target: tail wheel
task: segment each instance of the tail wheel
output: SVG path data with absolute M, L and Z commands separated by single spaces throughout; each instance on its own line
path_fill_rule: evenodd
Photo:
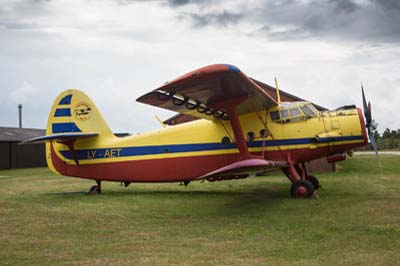
M 315 190 L 318 190 L 320 187 L 320 183 L 317 177 L 312 175 L 308 175 L 307 178 L 308 181 L 311 182 Z
M 101 186 L 95 185 L 94 186 L 93 185 L 87 193 L 89 195 L 94 195 L 101 194 Z
M 298 180 L 293 183 L 290 190 L 291 194 L 292 197 L 297 198 L 310 198 L 313 196 L 315 189 L 313 185 L 310 181 L 301 179 L 302 180 Z

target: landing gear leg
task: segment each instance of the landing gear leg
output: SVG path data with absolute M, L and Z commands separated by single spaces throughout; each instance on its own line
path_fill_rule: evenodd
M 87 193 L 89 195 L 94 195 L 101 194 L 101 182 L 100 180 L 96 180 L 97 185 L 92 186 Z

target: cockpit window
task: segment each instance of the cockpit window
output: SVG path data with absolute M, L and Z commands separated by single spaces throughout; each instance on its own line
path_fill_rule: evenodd
M 300 107 L 302 108 L 301 109 L 306 116 L 311 117 L 315 116 L 315 114 L 309 106 L 310 105 L 304 105 Z
M 292 108 L 294 109 L 290 109 L 290 116 L 295 117 L 300 116 L 302 115 L 301 111 L 297 108 Z
M 307 102 L 291 102 L 287 103 L 283 103 L 279 106 L 279 110 L 270 112 L 271 120 L 275 122 L 282 123 L 294 122 L 308 119 L 312 117 L 316 117 L 318 115 L 318 111 L 311 103 Z

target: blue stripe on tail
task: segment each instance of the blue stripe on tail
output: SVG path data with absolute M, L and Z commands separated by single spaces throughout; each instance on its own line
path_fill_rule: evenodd
M 71 110 L 68 108 L 57 108 L 55 112 L 54 117 L 71 117 Z
M 72 94 L 68 95 L 64 97 L 60 100 L 59 105 L 66 105 L 71 104 Z
M 76 132 L 82 132 L 77 126 L 75 123 L 53 123 L 52 126 L 52 132 L 55 133 Z

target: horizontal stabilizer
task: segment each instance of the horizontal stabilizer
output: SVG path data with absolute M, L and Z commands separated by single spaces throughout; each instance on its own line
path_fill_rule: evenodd
M 214 171 L 208 173 L 198 178 L 199 179 L 204 179 L 212 177 L 219 177 L 236 175 L 245 174 L 254 174 L 264 172 L 271 169 L 276 168 L 282 168 L 287 166 L 287 163 L 285 162 L 272 161 L 268 160 L 253 158 L 254 159 L 249 159 L 238 161 L 220 168 Z
M 92 137 L 100 135 L 97 133 L 58 133 L 60 134 L 56 134 L 41 136 L 26 140 L 20 143 L 23 144 L 41 143 L 53 141 L 62 142 L 66 141 Z

